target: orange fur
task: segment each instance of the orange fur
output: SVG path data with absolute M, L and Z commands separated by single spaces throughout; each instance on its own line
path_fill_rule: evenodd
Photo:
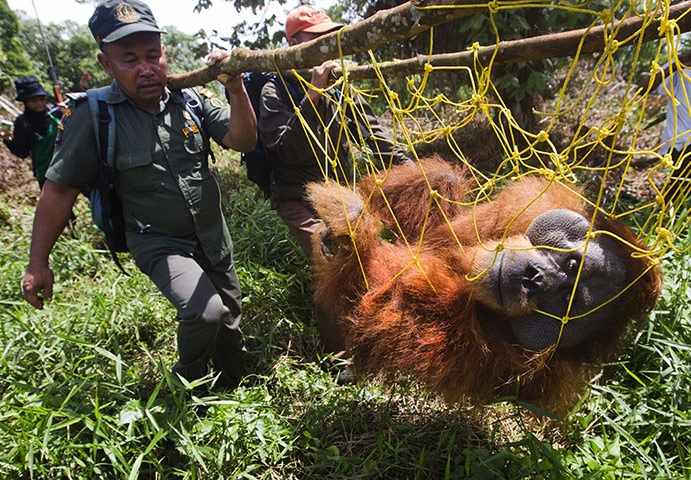
M 647 259 L 632 257 L 629 248 L 622 243 L 619 254 L 627 257 L 627 279 L 631 281 L 647 271 L 627 292 L 616 316 L 592 339 L 577 348 L 530 352 L 521 347 L 512 334 L 507 317 L 478 302 L 478 285 L 468 280 L 477 256 L 488 254 L 477 242 L 495 242 L 522 235 L 535 217 L 547 211 L 562 208 L 576 211 L 590 219 L 593 214 L 581 197 L 566 188 L 537 177 L 513 182 L 491 199 L 471 208 L 445 202 L 440 206 L 451 222 L 453 233 L 435 206 L 428 219 L 416 265 L 410 261 L 416 252 L 427 210 L 430 186 L 451 201 L 465 201 L 472 184 L 460 171 L 437 157 L 391 170 L 379 189 L 373 176 L 365 179 L 357 186 L 357 193 L 346 192 L 344 208 L 335 186 L 312 185 L 309 191 L 314 207 L 328 226 L 314 238 L 314 250 L 318 251 L 321 239 L 329 230 L 339 248 L 331 259 L 316 254 L 315 266 L 316 283 L 315 302 L 339 321 L 346 320 L 349 332 L 348 343 L 356 370 L 364 375 L 382 373 L 387 376 L 399 371 L 411 373 L 452 402 L 465 398 L 479 404 L 497 396 L 514 394 L 519 377 L 519 398 L 558 410 L 573 404 L 593 366 L 615 355 L 627 326 L 642 320 L 657 300 L 661 281 L 659 272 Z M 635 235 L 622 223 L 597 214 L 594 228 L 608 230 L 636 245 Z M 385 242 L 378 236 L 382 222 L 402 236 L 394 242 Z M 344 216 L 345 209 L 355 232 L 351 239 Z M 398 225 L 393 220 L 388 208 L 393 209 Z M 429 183 L 421 177 L 421 171 L 426 172 Z

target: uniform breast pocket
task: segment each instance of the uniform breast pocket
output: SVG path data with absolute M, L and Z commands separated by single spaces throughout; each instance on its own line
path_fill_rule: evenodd
M 187 125 L 184 130 L 185 136 L 183 143 L 186 152 L 195 155 L 204 152 L 204 144 L 202 135 L 197 125 L 191 124 L 193 125 Z
M 116 167 L 118 171 L 118 180 L 122 189 L 126 191 L 154 191 L 159 189 L 160 182 L 157 181 L 156 169 L 153 163 L 151 153 L 143 151 L 141 152 L 131 152 L 126 154 L 118 155 L 116 159 Z

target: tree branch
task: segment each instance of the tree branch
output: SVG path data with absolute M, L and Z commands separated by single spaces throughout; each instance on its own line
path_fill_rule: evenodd
M 257 51 L 237 49 L 219 65 L 211 67 L 203 67 L 194 71 L 169 77 L 169 85 L 174 88 L 182 88 L 205 84 L 214 80 L 221 74 L 233 76 L 243 72 L 261 72 L 282 71 L 312 67 L 339 56 L 357 54 L 398 39 L 413 37 L 436 25 L 487 10 L 487 0 L 412 0 L 403 5 L 378 12 L 374 15 L 354 25 L 347 26 L 340 30 L 341 50 L 338 46 L 338 32 L 331 33 L 300 45 L 272 50 Z M 447 6 L 451 8 L 434 8 Z
M 633 17 L 611 24 L 504 42 L 495 45 L 480 47 L 476 53 L 480 63 L 487 66 L 495 52 L 494 65 L 504 65 L 519 62 L 573 56 L 579 51 L 584 54 L 604 51 L 606 47 L 605 34 L 611 35 L 616 32 L 614 38 L 617 42 L 634 41 L 636 32 L 641 31 L 642 41 L 647 42 L 659 38 L 660 22 L 664 17 L 661 5 L 651 17 Z M 341 30 L 341 50 L 344 55 L 360 53 L 397 39 L 413 37 L 433 26 L 487 10 L 484 6 L 472 7 L 482 0 L 412 0 L 406 4 L 387 10 L 381 10 L 371 17 Z M 180 88 L 202 85 L 214 80 L 220 74 L 236 75 L 244 71 L 259 72 L 283 71 L 308 68 L 339 57 L 338 34 L 334 32 L 307 43 L 282 49 L 256 51 L 237 49 L 218 66 L 204 67 L 194 71 L 169 77 L 169 86 Z M 475 51 L 431 55 L 422 55 L 406 60 L 381 62 L 377 68 L 387 77 L 400 77 L 423 72 L 428 60 L 433 67 L 473 66 Z M 691 13 L 684 15 L 691 7 L 691 0 L 670 7 L 667 20 L 674 20 L 681 33 L 691 31 Z M 353 80 L 377 77 L 373 65 L 347 67 L 348 77 Z M 335 77 L 343 76 L 342 68 L 337 68 L 332 73 Z M 459 5 L 463 8 L 452 8 Z
M 641 33 L 643 43 L 659 38 L 661 11 L 651 18 L 632 17 L 622 21 L 589 29 L 581 29 L 511 41 L 504 41 L 495 45 L 482 47 L 477 50 L 478 62 L 487 66 L 495 52 L 494 65 L 504 65 L 513 63 L 571 56 L 577 54 L 582 41 L 580 53 L 585 54 L 604 51 L 606 47 L 605 32 L 608 36 L 616 32 L 613 39 L 621 43 L 627 40 L 631 43 L 637 39 L 633 35 L 645 26 Z M 423 72 L 428 61 L 433 67 L 446 67 L 473 66 L 475 51 L 465 51 L 463 52 L 432 55 L 419 55 L 415 58 L 399 61 L 390 61 L 379 63 L 378 68 L 385 77 L 400 77 Z M 691 7 L 691 1 L 687 1 L 669 8 L 668 20 L 675 20 L 681 34 L 691 30 L 691 13 L 683 16 Z M 377 77 L 373 65 L 347 67 L 348 79 L 355 80 Z M 334 76 L 342 76 L 342 69 L 338 68 L 333 71 Z

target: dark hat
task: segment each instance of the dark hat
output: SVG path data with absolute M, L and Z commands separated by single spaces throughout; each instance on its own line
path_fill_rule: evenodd
M 49 94 L 42 86 L 38 78 L 32 75 L 19 77 L 14 82 L 17 93 L 16 101 L 22 101 L 22 102 L 30 98 L 40 96 L 48 96 Z
M 91 32 L 99 46 L 103 43 L 111 43 L 138 32 L 146 32 L 167 33 L 158 27 L 152 12 L 146 4 L 137 0 L 105 0 L 97 6 L 88 23 Z

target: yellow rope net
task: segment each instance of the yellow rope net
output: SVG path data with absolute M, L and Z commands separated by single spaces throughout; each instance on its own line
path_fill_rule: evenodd
M 678 59 L 681 33 L 676 22 L 668 19 L 669 3 L 649 3 L 640 10 L 620 2 L 603 11 L 588 8 L 589 3 L 575 5 L 522 1 L 492 2 L 486 4 L 498 45 L 501 39 L 493 18 L 501 10 L 520 8 L 565 9 L 574 14 L 592 16 L 591 28 L 605 24 L 605 51 L 593 56 L 577 54 L 573 57 L 549 111 L 538 112 L 540 131 L 528 131 L 516 120 L 493 83 L 494 55 L 488 64 L 482 64 L 476 55 L 473 67 L 434 67 L 429 61 L 422 73 L 408 77 L 405 83 L 407 103 L 402 105 L 403 95 L 396 92 L 378 66 L 378 61 L 370 51 L 371 63 L 377 73 L 378 86 L 364 90 L 348 79 L 348 61 L 341 56 L 343 77 L 323 91 L 332 102 L 338 90 L 340 122 L 322 118 L 323 128 L 342 128 L 339 134 L 348 138 L 353 166 L 340 165 L 336 156 L 326 160 L 351 180 L 345 188 L 351 188 L 361 172 L 373 173 L 375 165 L 362 137 L 344 128 L 347 113 L 363 119 L 353 95 L 378 95 L 386 100 L 392 119 L 391 128 L 398 142 L 406 143 L 412 159 L 423 145 L 443 138 L 456 157 L 450 160 L 464 164 L 475 182 L 474 200 L 466 205 L 471 208 L 499 186 L 527 175 L 538 175 L 571 189 L 585 178 L 598 180 L 594 196 L 584 200 L 605 214 L 618 219 L 632 215 L 646 220 L 636 226 L 627 222 L 650 251 L 637 250 L 638 255 L 650 257 L 654 267 L 668 251 L 682 252 L 680 237 L 686 234 L 691 208 L 684 208 L 690 189 L 689 172 L 682 171 L 681 165 L 691 152 L 688 147 L 690 132 L 675 128 L 673 138 L 664 144 L 644 145 L 640 134 L 651 120 L 648 105 L 655 97 L 659 115 L 667 109 L 653 87 L 653 77 L 661 75 L 664 94 L 675 121 L 681 115 L 689 115 L 691 92 L 687 92 L 682 78 L 689 82 L 691 73 Z M 479 118 L 490 125 L 503 152 L 496 169 L 481 172 L 463 152 L 464 145 L 457 143 L 454 134 Z M 656 59 L 650 65 L 641 66 L 639 57 L 643 43 L 639 32 L 623 40 L 615 40 L 617 22 L 633 16 L 644 17 L 644 28 L 658 28 Z M 471 94 L 455 102 L 443 94 L 432 95 L 428 87 L 430 77 L 440 70 L 458 70 L 465 77 Z M 649 194 L 641 197 L 634 207 L 620 208 L 626 181 L 634 172 Z M 317 137 L 294 105 L 316 157 L 337 150 L 338 145 L 323 146 L 324 140 Z M 553 137 L 557 123 L 567 117 L 572 124 L 573 136 L 559 148 Z M 617 56 L 625 47 L 635 56 L 629 71 L 621 72 Z M 418 248 L 408 244 L 411 259 L 406 268 L 418 266 Z M 430 188 L 430 209 L 439 207 L 440 202 L 447 201 Z M 585 69 L 590 75 L 577 87 L 571 87 L 574 76 Z M 644 87 L 638 86 L 641 70 L 651 72 L 650 82 Z M 595 165 L 589 160 L 596 150 L 606 160 Z M 596 235 L 612 233 L 593 231 L 593 222 L 584 246 Z M 614 98 L 610 88 L 614 82 L 624 83 Z M 348 219 L 352 236 L 358 227 L 358 219 Z M 418 118 L 434 118 L 434 125 L 426 128 Z M 311 87 L 306 79 L 293 72 L 306 90 Z M 477 8 L 477 4 L 430 8 Z M 367 158 L 359 163 L 353 152 L 362 152 Z M 556 319 L 564 324 L 572 319 L 568 314 Z M 672 148 L 683 153 L 673 161 Z M 603 119 L 601 106 L 606 104 L 608 115 Z M 430 34 L 430 57 L 435 50 Z M 475 43 L 469 48 L 476 53 L 480 47 Z M 500 241 L 495 251 L 507 247 Z M 450 121 L 442 112 L 453 112 Z M 644 171 L 635 165 L 646 164 Z M 325 179 L 328 171 L 321 165 Z

